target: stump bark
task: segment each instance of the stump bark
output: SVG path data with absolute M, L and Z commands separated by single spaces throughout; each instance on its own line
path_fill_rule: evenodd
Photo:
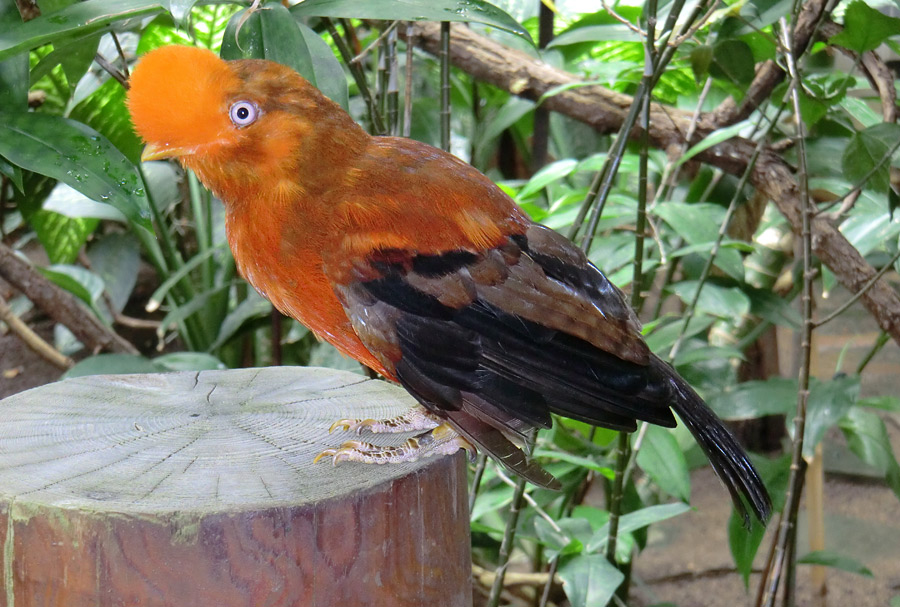
M 465 465 L 461 454 L 399 465 L 311 464 L 315 455 L 356 435 L 326 430 L 338 418 L 390 417 L 415 404 L 401 388 L 353 374 L 324 369 L 281 368 L 76 378 L 21 393 L 0 402 L 0 607 L 117 605 L 170 606 L 469 606 L 472 600 Z M 405 435 L 365 435 L 373 443 L 397 444 Z

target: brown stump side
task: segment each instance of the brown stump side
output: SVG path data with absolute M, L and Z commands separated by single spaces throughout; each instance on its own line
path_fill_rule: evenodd
M 350 438 L 346 433 L 326 434 L 331 422 L 341 417 L 379 417 L 395 415 L 413 403 L 400 388 L 351 374 L 321 369 L 277 368 L 156 375 L 77 378 L 22 393 L 0 402 L 0 607 L 117 605 L 186 606 L 471 606 L 472 596 L 464 458 L 432 458 L 405 465 L 311 464 L 315 454 Z M 389 444 L 406 438 L 398 435 L 365 437 Z

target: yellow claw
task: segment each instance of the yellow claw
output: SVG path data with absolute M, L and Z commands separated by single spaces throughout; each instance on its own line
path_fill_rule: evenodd
M 326 457 L 332 456 L 332 463 L 335 467 L 339 461 L 351 459 L 353 452 L 364 453 L 379 449 L 378 447 L 366 442 L 352 440 L 344 442 L 339 448 L 330 448 L 323 451 L 316 456 L 313 461 L 314 464 Z
M 362 428 L 370 426 L 378 422 L 377 420 L 371 419 L 360 420 L 347 418 L 338 420 L 331 425 L 328 432 L 331 433 L 338 429 L 345 431 L 356 431 L 358 435 L 361 432 Z

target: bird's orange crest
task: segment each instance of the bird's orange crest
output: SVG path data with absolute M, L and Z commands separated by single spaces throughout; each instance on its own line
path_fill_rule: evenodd
M 241 84 L 227 63 L 210 51 L 186 46 L 167 46 L 155 50 L 142 57 L 131 77 L 128 104 L 137 133 L 147 142 L 166 147 L 189 149 L 220 141 L 233 130 L 228 114 L 228 92 Z

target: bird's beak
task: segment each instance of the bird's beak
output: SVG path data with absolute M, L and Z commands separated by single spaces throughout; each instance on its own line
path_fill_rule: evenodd
M 145 147 L 141 156 L 142 161 L 158 160 L 168 158 L 173 158 L 188 155 L 196 151 L 192 148 L 174 146 L 163 144 L 150 143 Z

